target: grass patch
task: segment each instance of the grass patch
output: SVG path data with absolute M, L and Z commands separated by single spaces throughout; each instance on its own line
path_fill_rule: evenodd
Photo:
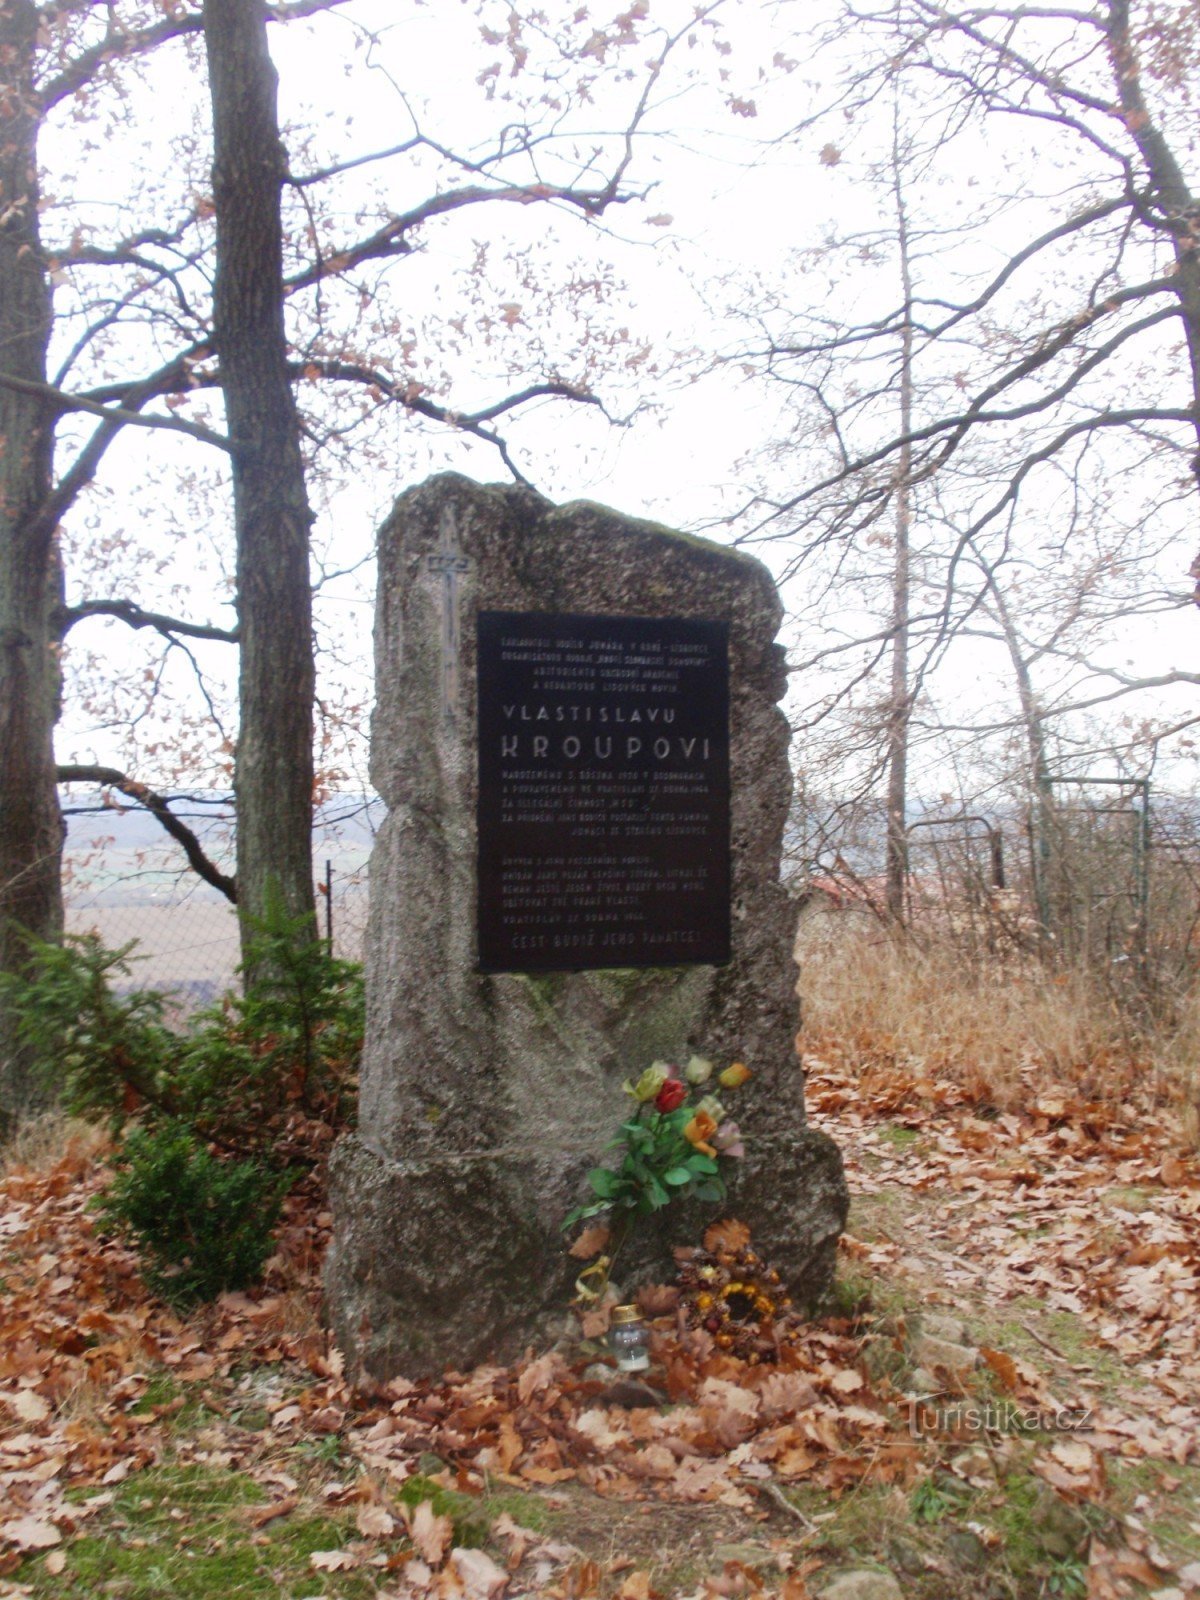
M 300 1511 L 256 1531 L 245 1513 L 267 1499 L 262 1489 L 246 1474 L 197 1466 L 160 1466 L 132 1476 L 118 1489 L 112 1506 L 88 1526 L 93 1530 L 65 1547 L 66 1566 L 60 1575 L 46 1572 L 44 1558 L 27 1564 L 21 1573 L 37 1600 L 165 1600 L 299 1600 L 319 1594 L 338 1600 L 366 1600 L 377 1591 L 378 1575 L 372 1572 L 316 1573 L 308 1562 L 311 1552 L 341 1547 L 356 1535 L 351 1515 L 324 1512 L 307 1516 Z
M 1118 1210 L 1140 1213 L 1153 1208 L 1161 1201 L 1161 1193 L 1140 1186 L 1114 1185 L 1104 1190 L 1101 1197 L 1104 1204 Z
M 869 1242 L 882 1239 L 904 1246 L 911 1235 L 915 1244 L 919 1244 L 923 1214 L 938 1204 L 937 1192 L 898 1191 L 885 1188 L 876 1193 L 852 1195 L 848 1229 L 853 1235 Z
M 429 1502 L 436 1514 L 449 1516 L 455 1525 L 455 1543 L 467 1547 L 482 1547 L 487 1543 L 492 1523 L 505 1511 L 516 1522 L 534 1532 L 545 1532 L 551 1519 L 548 1508 L 534 1496 L 515 1491 L 491 1492 L 475 1496 L 444 1487 L 428 1476 L 419 1473 L 405 1481 L 396 1496 L 401 1503 L 413 1509 L 422 1502 Z
M 1118 1459 L 1110 1463 L 1109 1476 L 1112 1508 L 1120 1514 L 1134 1513 L 1171 1555 L 1188 1560 L 1200 1560 L 1200 1466 L 1148 1461 L 1127 1461 Z M 1135 1503 L 1144 1496 L 1149 1503 L 1139 1506 Z
M 1095 1508 L 1075 1508 L 1067 1505 L 1029 1472 L 1013 1470 L 1003 1476 L 995 1505 L 990 1508 L 989 1521 L 1002 1538 L 999 1553 L 1019 1595 L 1085 1596 L 1087 1589 L 1085 1569 L 1086 1545 L 1094 1526 L 1090 1517 Z
M 921 1143 L 921 1137 L 918 1131 L 900 1124 L 888 1123 L 881 1126 L 878 1130 L 879 1138 L 898 1150 L 909 1150 Z
M 984 1327 L 984 1342 L 1042 1366 L 1047 1366 L 1047 1348 L 1030 1333 L 1027 1324 L 1032 1324 L 1070 1366 L 1088 1369 L 1075 1376 L 1089 1379 L 1087 1390 L 1081 1391 L 1084 1405 L 1094 1398 L 1111 1399 L 1129 1387 L 1130 1371 L 1115 1355 L 1094 1341 L 1088 1324 L 1070 1312 L 1046 1311 L 1034 1300 L 1023 1322 L 1010 1319 Z

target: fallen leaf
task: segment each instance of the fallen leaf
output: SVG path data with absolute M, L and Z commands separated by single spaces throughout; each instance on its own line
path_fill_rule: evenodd
M 376 1504 L 365 1504 L 360 1506 L 356 1516 L 356 1526 L 359 1533 L 365 1537 L 384 1538 L 391 1536 L 396 1529 L 396 1520 L 383 1506 Z
M 681 1297 L 681 1291 L 677 1286 L 653 1284 L 643 1286 L 638 1289 L 636 1298 L 638 1307 L 644 1316 L 653 1318 L 673 1313 L 678 1305 Z
M 533 1397 L 548 1387 L 556 1374 L 559 1359 L 555 1353 L 551 1351 L 529 1364 L 520 1375 L 517 1386 L 518 1396 L 523 1404 L 528 1404 Z
M 309 1558 L 312 1568 L 322 1571 L 334 1571 L 351 1570 L 359 1565 L 359 1554 L 349 1550 L 312 1551 Z
M 609 1242 L 610 1230 L 606 1224 L 596 1223 L 586 1228 L 575 1241 L 568 1252 L 570 1256 L 577 1259 L 586 1260 L 601 1253 Z
M 252 1508 L 246 1513 L 246 1520 L 253 1528 L 261 1528 L 277 1518 L 287 1515 L 296 1508 L 298 1501 L 297 1496 L 290 1496 L 278 1501 Z
M 711 1254 L 715 1254 L 723 1250 L 735 1252 L 748 1246 L 751 1238 L 749 1227 L 735 1219 L 724 1219 L 710 1225 L 706 1230 L 703 1239 L 704 1249 Z
M 530 1530 L 517 1523 L 508 1513 L 502 1513 L 492 1524 L 491 1532 L 495 1538 L 504 1540 L 508 1546 L 508 1561 L 511 1571 L 520 1566 L 531 1537 Z
M 52 1522 L 31 1516 L 26 1516 L 0 1525 L 0 1537 L 24 1551 L 46 1549 L 61 1543 L 62 1535 Z
M 606 1304 L 583 1311 L 580 1316 L 581 1333 L 585 1339 L 596 1339 L 602 1337 L 609 1329 L 612 1310 L 611 1304 Z
M 50 1405 L 41 1395 L 30 1389 L 22 1389 L 13 1394 L 5 1394 L 0 1396 L 21 1421 L 35 1424 L 46 1420 L 50 1414 Z
M 1162 1183 L 1169 1187 L 1175 1187 L 1181 1185 L 1185 1182 L 1187 1174 L 1187 1167 L 1183 1160 L 1177 1155 L 1169 1154 L 1162 1159 L 1160 1175 Z
M 510 1574 L 481 1549 L 455 1548 L 451 1552 L 450 1565 L 462 1585 L 465 1600 L 498 1600 L 508 1585 Z
M 1019 1379 L 1016 1365 L 1012 1357 L 1000 1351 L 981 1345 L 979 1353 L 987 1365 L 997 1376 L 1006 1390 L 1011 1393 L 1019 1389 Z
M 567 1574 L 566 1592 L 576 1600 L 585 1600 L 599 1593 L 602 1577 L 601 1568 L 596 1561 L 585 1558 L 574 1563 Z
M 436 1514 L 430 1501 L 421 1501 L 406 1517 L 410 1538 L 419 1555 L 433 1568 L 442 1562 L 453 1536 L 453 1525 L 450 1516 Z
M 1082 1475 L 1089 1475 L 1095 1463 L 1095 1456 L 1090 1446 L 1079 1440 L 1068 1439 L 1054 1444 L 1052 1454 L 1070 1472 Z
M 591 1409 L 579 1414 L 574 1421 L 575 1431 L 584 1437 L 599 1451 L 603 1453 L 612 1449 L 615 1445 L 628 1442 L 628 1434 L 622 1429 L 613 1427 L 606 1412 L 601 1409 Z
M 649 1575 L 643 1571 L 639 1570 L 631 1573 L 624 1579 L 618 1592 L 619 1600 L 650 1600 L 651 1592 Z

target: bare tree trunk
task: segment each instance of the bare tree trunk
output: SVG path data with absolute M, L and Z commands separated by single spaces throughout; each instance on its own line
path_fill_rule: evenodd
M 41 114 L 32 76 L 38 17 L 33 0 L 0 0 L 0 972 L 20 971 L 25 956 L 20 927 L 46 939 L 58 938 L 62 929 L 61 858 L 63 827 L 56 794 L 53 734 L 59 703 L 58 633 L 55 621 L 59 583 L 53 529 L 40 513 L 50 489 L 54 416 L 46 400 L 4 386 L 3 376 L 27 383 L 45 383 L 52 300 L 38 233 L 37 133 Z M 0 1012 L 0 1127 L 41 1098 L 4 1017 Z
M 309 554 L 310 513 L 299 444 L 298 416 L 288 374 L 283 308 L 281 196 L 287 160 L 278 129 L 275 71 L 267 48 L 267 13 L 263 0 L 204 0 L 204 23 L 214 127 L 214 196 L 217 236 L 214 324 L 232 450 L 240 644 L 240 724 L 235 767 L 239 908 L 250 916 L 261 915 L 271 894 L 277 892 L 290 915 L 307 917 L 316 938 L 311 842 L 314 672 Z
M 1029 794 L 1029 825 L 1032 883 L 1039 938 L 1043 951 L 1047 950 L 1052 931 L 1051 898 L 1050 893 L 1054 852 L 1057 839 L 1053 786 L 1046 736 L 1045 717 L 1038 700 L 1025 651 L 1010 610 L 993 568 L 973 541 L 972 547 L 988 588 L 1012 666 L 1017 689 L 1028 756 Z
M 907 795 L 908 740 L 911 711 L 909 668 L 910 600 L 910 548 L 912 515 L 911 446 L 913 395 L 912 277 L 907 213 L 904 200 L 898 120 L 893 121 L 892 175 L 904 312 L 901 334 L 899 392 L 901 448 L 898 455 L 892 586 L 891 673 L 887 738 L 886 901 L 889 916 L 896 924 L 904 921 L 908 870 Z
M 1158 214 L 1156 225 L 1172 233 L 1177 272 L 1175 280 L 1187 351 L 1197 449 L 1191 464 L 1196 485 L 1200 488 L 1200 213 L 1180 165 L 1161 128 L 1155 123 L 1142 91 L 1141 63 L 1131 33 L 1129 0 L 1108 0 L 1106 31 L 1109 59 L 1125 123 L 1142 157 L 1151 183 L 1151 201 Z M 1189 574 L 1196 580 L 1195 599 L 1200 605 L 1200 554 L 1193 561 Z

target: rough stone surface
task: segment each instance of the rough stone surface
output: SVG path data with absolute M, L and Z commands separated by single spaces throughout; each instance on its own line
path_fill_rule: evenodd
M 326 1277 L 333 1328 L 353 1375 L 376 1380 L 513 1354 L 566 1299 L 579 1266 L 565 1255 L 560 1225 L 625 1110 L 620 1084 L 657 1058 L 684 1060 L 692 1053 L 746 1061 L 756 1074 L 736 1102 L 748 1149 L 730 1209 L 752 1226 L 757 1247 L 779 1267 L 802 1303 L 827 1289 L 848 1201 L 839 1154 L 827 1136 L 805 1128 L 802 1073 L 794 1051 L 796 1016 L 789 907 L 777 875 L 790 789 L 787 724 L 776 703 L 786 687 L 778 599 L 766 568 L 741 554 L 588 504 L 557 507 L 521 487 L 487 487 L 447 474 L 402 495 L 380 535 L 372 778 L 388 809 L 371 861 L 367 1036 L 361 1075 L 359 1133 L 337 1147 L 331 1169 L 335 1235 Z M 733 888 L 733 959 L 728 966 L 519 975 L 475 971 L 475 612 L 480 609 L 727 619 L 730 625 Z M 444 583 L 427 559 L 451 543 L 469 560 L 457 597 L 460 657 L 450 721 L 443 712 Z M 691 1239 L 712 1209 L 635 1233 L 621 1259 L 622 1280 L 670 1270 L 669 1245 Z
M 962 1346 L 966 1346 L 970 1343 L 964 1322 L 947 1314 L 931 1312 L 922 1312 L 919 1320 L 921 1332 L 942 1340 Z
M 875 1570 L 859 1570 L 842 1573 L 820 1592 L 821 1600 L 904 1600 L 901 1588 L 892 1574 Z
M 971 1344 L 964 1324 L 958 1319 L 942 1313 L 924 1312 L 920 1317 L 918 1326 L 912 1340 L 912 1351 L 914 1359 L 927 1369 L 941 1368 L 954 1372 L 973 1370 L 980 1362 L 978 1350 Z

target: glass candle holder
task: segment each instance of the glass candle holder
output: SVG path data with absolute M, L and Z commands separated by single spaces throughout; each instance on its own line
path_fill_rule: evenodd
M 635 1305 L 623 1305 L 613 1308 L 608 1343 L 615 1358 L 618 1371 L 623 1372 L 645 1371 L 649 1366 L 649 1331 Z

